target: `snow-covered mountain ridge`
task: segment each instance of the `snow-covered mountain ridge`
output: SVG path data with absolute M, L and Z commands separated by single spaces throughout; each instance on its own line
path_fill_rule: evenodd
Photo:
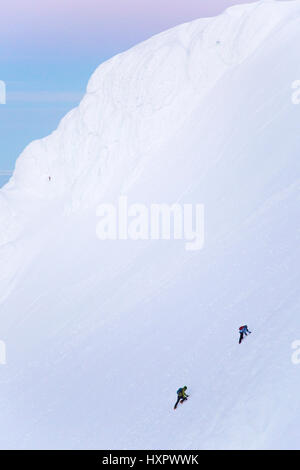
M 300 77 L 300 0 L 287 2 L 267 1 L 233 7 L 216 18 L 200 19 L 164 32 L 101 65 L 92 76 L 81 104 L 64 118 L 50 137 L 31 143 L 19 157 L 13 177 L 0 192 L 0 261 L 1 337 L 7 344 L 7 365 L 0 367 L 0 411 L 5 432 L 0 437 L 1 448 L 298 448 L 298 432 L 300 370 L 291 362 L 291 342 L 297 339 L 299 311 L 299 138 L 300 108 L 292 103 L 292 83 Z M 191 254 L 182 249 L 181 241 L 101 242 L 96 238 L 96 206 L 102 202 L 116 202 L 121 194 L 133 202 L 203 203 L 205 207 L 205 245 L 203 251 Z M 172 407 L 178 386 L 187 383 L 192 398 L 174 413 Z M 254 333 L 241 345 L 237 344 L 237 327 L 246 322 Z

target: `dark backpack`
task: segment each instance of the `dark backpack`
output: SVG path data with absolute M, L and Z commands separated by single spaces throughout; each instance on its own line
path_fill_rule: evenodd
M 177 395 L 181 396 L 183 391 L 182 387 L 181 389 L 180 387 L 177 391 Z

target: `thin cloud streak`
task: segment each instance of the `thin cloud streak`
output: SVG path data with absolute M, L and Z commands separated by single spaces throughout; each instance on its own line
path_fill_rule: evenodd
M 79 103 L 83 96 L 83 93 L 76 92 L 72 92 L 46 91 L 28 92 L 18 91 L 7 93 L 7 103 L 11 102 L 26 103 Z

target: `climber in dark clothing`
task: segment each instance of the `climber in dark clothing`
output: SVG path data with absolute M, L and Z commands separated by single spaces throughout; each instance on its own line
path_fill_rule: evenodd
M 182 387 L 184 388 L 179 388 L 177 391 L 177 400 L 175 404 L 174 409 L 176 409 L 179 402 L 183 403 L 188 397 L 190 396 L 186 394 L 187 386 Z

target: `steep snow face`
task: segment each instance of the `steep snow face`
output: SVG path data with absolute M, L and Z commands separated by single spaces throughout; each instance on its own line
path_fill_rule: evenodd
M 92 77 L 81 105 L 66 116 L 52 135 L 29 145 L 20 157 L 12 180 L 0 193 L 1 337 L 7 344 L 7 364 L 0 367 L 0 410 L 3 427 L 0 444 L 4 448 L 298 448 L 300 368 L 291 362 L 291 343 L 299 337 L 299 194 L 300 108 L 291 103 L 292 83 L 300 77 L 299 39 L 300 1 L 283 2 L 265 1 L 231 8 L 219 17 L 194 21 L 157 36 L 100 66 Z M 96 237 L 96 207 L 99 202 L 116 202 L 120 194 L 127 194 L 129 202 L 184 202 L 205 204 L 205 248 L 199 252 L 186 252 L 182 241 L 100 242 Z M 190 388 L 191 400 L 174 413 L 172 406 L 177 388 L 185 383 Z M 254 333 L 241 345 L 237 344 L 238 327 L 246 322 Z
M 267 1 L 228 9 L 224 14 L 216 18 L 202 19 L 183 25 L 161 34 L 110 60 L 99 67 L 90 80 L 86 94 L 79 107 L 71 111 L 61 122 L 57 130 L 50 136 L 30 144 L 19 158 L 14 175 L 5 192 L 14 189 L 33 194 L 35 198 L 45 199 L 62 196 L 69 199 L 65 204 L 77 207 L 83 203 L 88 206 L 99 199 L 112 184 L 116 187 L 116 172 L 121 174 L 118 188 L 124 188 L 131 180 L 141 160 L 175 133 L 221 77 L 244 61 L 259 48 L 270 35 L 275 36 L 289 18 L 293 19 L 298 9 L 297 1 L 292 5 Z M 53 182 L 50 190 L 47 178 L 51 175 Z

